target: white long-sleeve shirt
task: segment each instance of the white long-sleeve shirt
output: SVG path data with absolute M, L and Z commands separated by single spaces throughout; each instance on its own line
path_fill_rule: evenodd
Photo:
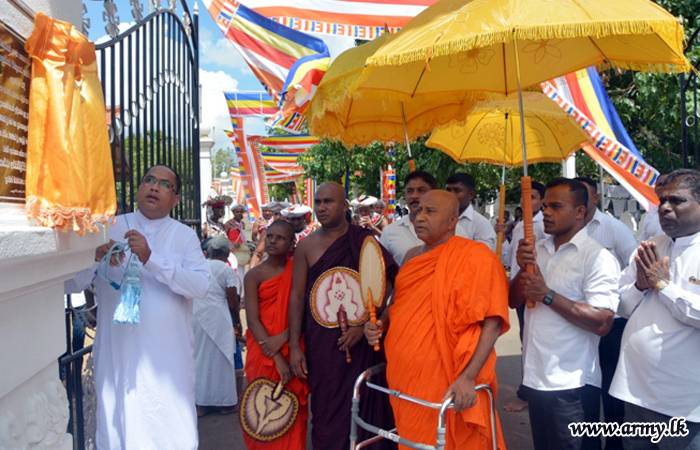
M 630 403 L 670 416 L 686 417 L 689 421 L 700 422 L 700 356 L 700 271 L 700 232 L 693 235 L 673 240 L 666 235 L 652 238 L 660 257 L 670 257 L 670 285 L 657 292 L 652 288 L 642 292 L 635 288 L 637 265 L 633 259 L 623 274 L 620 285 L 621 299 L 619 314 L 629 318 L 622 338 L 620 358 L 610 390 L 611 395 Z
M 639 231 L 638 240 L 639 242 L 648 240 L 655 236 L 660 236 L 665 234 L 662 229 L 659 220 L 658 211 L 658 207 L 654 207 L 653 209 L 649 210 L 642 220 L 639 226 Z
M 125 269 L 109 267 L 104 261 L 78 273 L 73 281 L 78 289 L 82 289 L 95 279 L 95 290 L 99 306 L 97 330 L 94 348 L 95 382 L 98 399 L 97 424 L 97 448 L 196 449 L 198 442 L 195 402 L 193 311 L 193 299 L 205 297 L 209 288 L 209 264 L 204 258 L 198 238 L 192 229 L 168 217 L 151 221 L 138 211 L 117 217 L 116 224 L 110 227 L 110 238 L 118 242 L 125 242 L 124 235 L 128 230 L 137 230 L 145 237 L 151 250 L 150 259 L 144 264 L 139 263 L 141 292 L 139 325 L 114 324 L 113 316 L 122 294 L 122 290 L 116 290 L 101 276 L 96 277 L 96 270 L 120 284 Z M 127 251 L 125 257 L 125 264 L 131 253 Z

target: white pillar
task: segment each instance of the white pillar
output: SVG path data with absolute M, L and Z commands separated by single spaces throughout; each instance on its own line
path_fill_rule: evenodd
M 215 143 L 214 139 L 209 136 L 211 133 L 211 129 L 206 125 L 200 124 L 200 180 L 200 195 L 201 197 L 199 201 L 200 205 L 207 200 L 212 184 L 212 149 Z M 207 218 L 205 208 L 202 208 L 202 212 L 201 216 L 202 224 L 206 222 Z
M 568 159 L 562 162 L 562 176 L 566 178 L 574 178 L 577 176 L 576 171 L 575 159 L 576 160 L 575 154 L 572 154 Z

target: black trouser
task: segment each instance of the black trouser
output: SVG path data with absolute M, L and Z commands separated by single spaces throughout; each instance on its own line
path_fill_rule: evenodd
M 520 307 L 516 308 L 516 312 L 518 317 L 519 327 L 519 334 L 521 342 L 521 349 L 522 347 L 524 328 L 524 319 L 525 309 L 526 307 L 524 303 Z M 521 364 L 521 382 L 516 393 L 518 399 L 527 401 L 526 394 L 525 390 L 522 384 L 523 374 L 523 368 Z
M 588 385 L 574 389 L 551 391 L 542 391 L 524 387 L 529 404 L 529 413 L 535 450 L 600 450 L 601 446 L 600 437 L 573 437 L 568 426 L 570 423 L 581 422 L 598 422 L 600 414 L 600 388 Z
M 700 450 L 700 422 L 685 422 L 688 433 L 686 436 L 670 436 L 662 437 L 658 443 L 653 443 L 650 437 L 646 436 L 627 436 L 623 438 L 624 446 L 626 450 Z M 664 415 L 636 405 L 625 403 L 625 409 L 628 422 L 639 423 L 669 423 L 671 416 Z
M 602 384 L 601 391 L 603 407 L 603 413 L 604 421 L 610 423 L 614 422 L 621 423 L 624 421 L 624 402 L 611 396 L 608 392 L 616 369 L 619 357 L 622 335 L 628 319 L 620 318 L 616 318 L 610 331 L 607 335 L 601 338 L 599 345 L 599 358 L 602 375 Z M 621 437 L 615 436 L 606 437 L 605 450 L 622 450 L 623 448 Z

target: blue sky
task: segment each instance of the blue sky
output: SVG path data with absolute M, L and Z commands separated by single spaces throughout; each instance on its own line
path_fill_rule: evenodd
M 215 140 L 214 151 L 230 146 L 223 129 L 230 129 L 230 122 L 224 97 L 222 92 L 236 90 L 262 90 L 262 86 L 235 49 L 225 38 L 201 2 L 198 2 L 199 9 L 200 53 L 200 83 L 202 87 L 202 123 L 213 129 L 212 136 Z M 88 11 L 87 15 L 91 23 L 89 38 L 94 41 L 105 40 L 104 22 L 102 18 L 103 1 L 85 1 Z M 354 39 L 345 37 L 337 37 L 315 34 L 326 42 L 333 57 L 354 45 Z M 132 6 L 128 0 L 115 0 L 120 21 L 120 30 L 125 30 L 134 25 L 135 21 L 131 13 Z M 265 134 L 265 127 L 261 119 L 250 118 L 246 120 L 246 129 L 249 134 Z M 144 16 L 148 15 L 148 0 L 141 0 L 144 10 Z M 191 13 L 195 0 L 186 0 Z M 182 16 L 182 9 L 178 1 L 178 16 Z M 163 0 L 163 5 L 168 3 Z

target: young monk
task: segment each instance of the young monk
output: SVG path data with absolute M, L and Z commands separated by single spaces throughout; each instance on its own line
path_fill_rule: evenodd
M 294 242 L 295 231 L 292 225 L 284 221 L 276 221 L 267 228 L 265 238 L 265 251 L 269 256 L 264 262 L 249 271 L 245 278 L 246 293 L 247 341 L 248 347 L 245 368 L 248 383 L 259 377 L 267 377 L 277 382 L 281 380 L 285 387 L 298 396 L 300 403 L 299 413 L 294 425 L 284 436 L 271 442 L 265 443 L 257 441 L 244 434 L 247 449 L 306 449 L 307 421 L 307 400 L 308 388 L 305 380 L 294 377 L 289 364 L 289 350 L 288 313 L 289 297 L 292 286 L 292 259 L 288 256 Z

